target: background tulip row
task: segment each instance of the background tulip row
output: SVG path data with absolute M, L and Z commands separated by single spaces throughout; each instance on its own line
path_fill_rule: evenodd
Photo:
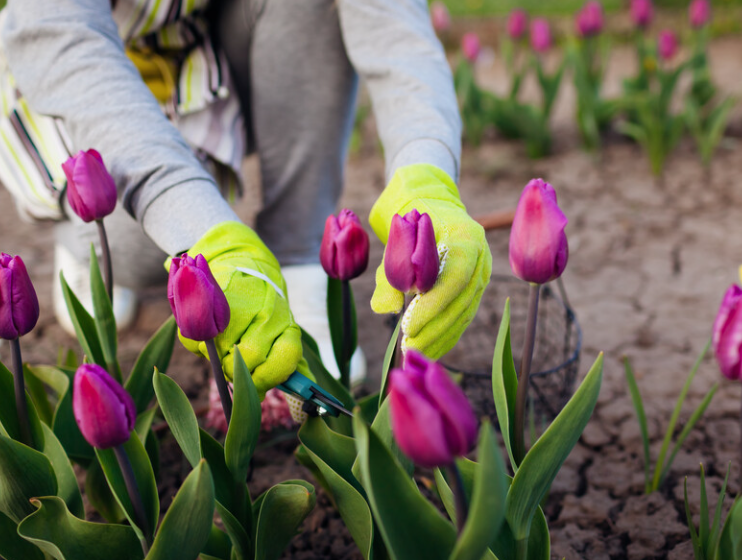
M 687 3 L 686 27 L 654 30 L 655 9 L 652 0 L 631 0 L 627 6 L 633 29 L 630 39 L 636 54 L 636 70 L 623 78 L 621 95 L 613 96 L 604 93 L 605 76 L 611 61 L 612 40 L 605 31 L 607 20 L 601 1 L 589 0 L 573 15 L 573 31 L 557 43 L 549 19 L 531 16 L 522 8 L 516 8 L 509 15 L 495 54 L 505 62 L 509 82 L 506 95 L 497 95 L 479 86 L 477 69 L 484 53 L 478 36 L 470 31 L 462 36 L 459 52 L 453 58 L 455 82 L 464 126 L 464 138 L 471 144 L 479 144 L 488 131 L 495 130 L 503 137 L 523 141 L 529 156 L 536 158 L 548 155 L 554 146 L 550 122 L 553 106 L 565 79 L 571 80 L 576 91 L 575 119 L 584 147 L 589 150 L 598 150 L 606 133 L 612 129 L 638 143 L 646 151 L 652 173 L 660 178 L 668 155 L 686 133 L 692 137 L 703 165 L 708 167 L 725 131 L 735 100 L 721 94 L 711 78 L 707 53 L 712 13 L 709 0 L 693 0 Z M 433 25 L 444 40 L 450 32 L 451 20 L 445 4 L 438 0 L 430 5 Z M 540 99 L 534 102 L 524 96 L 522 86 L 525 80 L 534 80 L 540 91 Z M 680 34 L 687 37 L 687 44 L 681 44 Z

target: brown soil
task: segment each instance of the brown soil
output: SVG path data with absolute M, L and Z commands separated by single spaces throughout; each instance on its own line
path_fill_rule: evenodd
M 537 162 L 526 160 L 519 145 L 492 139 L 479 148 L 464 150 L 461 196 L 474 214 L 513 208 L 526 181 L 541 176 L 553 184 L 569 220 L 570 261 L 563 280 L 584 335 L 579 379 L 601 350 L 606 354 L 604 382 L 596 413 L 556 480 L 546 509 L 550 522 L 554 558 L 602 560 L 617 559 L 692 559 L 692 552 L 682 504 L 682 481 L 687 475 L 693 510 L 697 517 L 699 500 L 699 462 L 707 467 L 712 507 L 727 464 L 732 461 L 729 496 L 738 493 L 740 433 L 738 421 L 740 386 L 720 379 L 714 360 L 705 358 L 681 416 L 681 425 L 713 383 L 722 383 L 714 402 L 677 457 L 665 485 L 655 494 L 643 496 L 642 451 L 640 434 L 625 383 L 621 359 L 627 355 L 633 363 L 647 410 L 653 457 L 657 455 L 664 430 L 682 384 L 710 334 L 711 325 L 724 290 L 735 281 L 742 256 L 742 194 L 738 187 L 742 166 L 742 146 L 736 138 L 727 139 L 714 162 L 711 176 L 704 174 L 689 142 L 683 143 L 669 161 L 664 189 L 650 177 L 646 160 L 637 147 L 613 138 L 598 157 L 580 151 L 571 117 L 571 94 L 567 89 L 560 100 L 555 118 L 557 154 Z M 24 344 L 26 361 L 54 363 L 59 347 L 76 345 L 56 324 L 51 306 L 53 236 L 50 225 L 21 223 L 14 212 L 10 196 L 0 190 L 2 251 L 23 255 L 39 293 L 42 309 L 39 326 Z M 284 558 L 353 560 L 361 558 L 327 497 L 319 490 L 318 506 L 305 523 L 305 533 L 296 537 Z M 373 268 L 381 260 L 382 248 L 374 238 L 371 253 L 372 269 L 354 283 L 359 319 L 359 338 L 369 359 L 370 386 L 377 386 L 387 332 L 383 318 L 373 315 L 368 305 L 373 288 Z M 369 208 L 384 187 L 383 164 L 371 141 L 348 164 L 347 189 L 342 202 L 367 220 Z M 147 292 L 135 328 L 121 335 L 120 353 L 123 364 L 131 364 L 142 345 L 170 313 L 163 289 Z M 311 476 L 292 457 L 293 442 L 257 451 L 252 485 L 254 493 L 282 479 Z M 205 404 L 207 372 L 204 363 L 178 345 L 169 372 L 198 406 Z M 739 93 L 742 40 L 728 38 L 713 45 L 712 59 L 719 82 L 732 93 Z M 163 459 L 172 473 L 160 483 L 164 502 L 168 502 L 186 473 L 179 452 L 169 436 L 163 436 Z M 494 259 L 494 274 L 509 275 L 506 229 L 487 233 Z M 617 76 L 628 74 L 631 62 L 630 52 L 618 50 L 608 90 L 617 90 Z M 483 83 L 498 85 L 501 68 L 481 68 Z M 248 220 L 252 212 L 245 200 L 238 210 Z M 485 360 L 491 359 L 492 347 L 481 349 Z M 0 349 L 2 360 L 10 360 L 6 345 Z M 742 122 L 736 117 L 731 131 L 738 130 Z

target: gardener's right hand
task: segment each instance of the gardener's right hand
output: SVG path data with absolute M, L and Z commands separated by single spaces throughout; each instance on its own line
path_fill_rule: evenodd
M 249 369 L 261 399 L 266 391 L 283 382 L 296 370 L 312 378 L 306 362 L 302 357 L 301 330 L 294 320 L 286 298 L 286 286 L 277 260 L 253 230 L 238 222 L 224 222 L 211 228 L 187 253 L 193 257 L 200 253 L 206 259 L 217 282 L 224 292 L 230 307 L 231 317 L 227 329 L 215 339 L 227 379 L 232 380 L 234 369 L 234 352 L 237 345 Z M 205 343 L 187 339 L 180 335 L 182 342 L 188 350 L 208 358 Z

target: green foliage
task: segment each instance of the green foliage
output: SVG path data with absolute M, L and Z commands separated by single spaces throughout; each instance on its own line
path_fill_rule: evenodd
M 709 511 L 706 487 L 705 471 L 703 465 L 701 465 L 700 485 L 701 497 L 700 522 L 699 530 L 696 531 L 690 509 L 687 491 L 687 476 L 684 482 L 684 498 L 686 517 L 692 539 L 695 560 L 713 560 L 726 558 L 727 556 L 718 556 L 719 546 L 721 535 L 721 515 L 723 503 L 726 493 L 727 484 L 731 467 L 730 462 L 719 496 L 715 510 L 713 520 L 709 526 Z
M 683 405 L 692 382 L 704 357 L 708 351 L 711 343 L 709 341 L 699 356 L 689 374 L 679 395 L 668 425 L 653 473 L 651 473 L 651 461 L 649 447 L 649 440 L 646 415 L 641 396 L 633 370 L 628 359 L 624 357 L 624 365 L 627 382 L 640 427 L 642 437 L 644 453 L 645 487 L 645 494 L 657 491 L 664 482 L 675 457 L 695 425 L 705 412 L 718 388 L 718 384 L 714 384 L 691 415 L 678 436 L 671 451 L 670 447 Z M 670 457 L 666 456 L 670 450 Z

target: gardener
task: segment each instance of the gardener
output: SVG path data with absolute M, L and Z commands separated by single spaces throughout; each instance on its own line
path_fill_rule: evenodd
M 56 219 L 55 265 L 78 293 L 87 276 L 89 243 L 98 243 L 94 226 L 77 222 L 64 207 L 62 161 L 79 150 L 93 147 L 101 153 L 119 188 L 122 205 L 107 222 L 114 257 L 116 314 L 121 327 L 133 320 L 137 288 L 163 281 L 164 257 L 188 251 L 205 255 L 227 295 L 233 318 L 225 336 L 239 345 L 257 382 L 277 385 L 293 371 L 301 356 L 298 322 L 320 341 L 326 365 L 332 363 L 325 308 L 326 277 L 317 261 L 324 219 L 337 208 L 359 74 L 368 85 L 385 154 L 388 185 L 372 210 L 369 222 L 385 243 L 392 216 L 415 208 L 432 216 L 442 257 L 442 273 L 434 288 L 420 298 L 407 317 L 407 344 L 437 358 L 455 343 L 472 318 L 490 275 L 491 259 L 482 228 L 467 216 L 454 183 L 459 173 L 460 123 L 449 68 L 443 51 L 432 30 L 425 0 L 213 0 L 86 0 L 10 0 L 2 15 L 1 37 L 7 64 L 2 77 L 3 109 L 0 179 L 14 195 L 20 212 L 35 219 Z M 241 223 L 229 203 L 241 190 L 241 160 L 250 152 L 259 154 L 263 199 L 254 232 Z M 402 295 L 388 285 L 381 266 L 372 305 L 377 312 L 399 311 Z M 58 319 L 71 330 L 58 288 L 54 305 Z M 353 359 L 356 376 L 362 369 L 362 357 Z M 294 315 L 288 310 L 286 287 Z

